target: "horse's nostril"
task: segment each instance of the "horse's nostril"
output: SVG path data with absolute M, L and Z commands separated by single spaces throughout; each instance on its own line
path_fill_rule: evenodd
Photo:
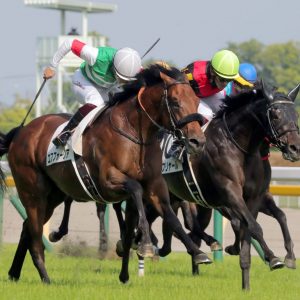
M 191 139 L 189 140 L 190 144 L 195 146 L 195 148 L 199 148 L 203 146 L 205 142 L 205 139 Z
M 295 153 L 300 152 L 300 147 L 298 147 L 295 145 L 289 145 L 289 150 L 290 152 Z

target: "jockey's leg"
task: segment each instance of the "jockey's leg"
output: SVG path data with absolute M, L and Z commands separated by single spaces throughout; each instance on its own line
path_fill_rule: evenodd
M 73 91 L 76 97 L 81 103 L 86 103 L 77 111 L 63 130 L 53 141 L 54 145 L 59 146 L 65 146 L 68 140 L 79 123 L 88 113 L 96 107 L 104 107 L 106 102 L 108 98 L 108 89 L 103 88 L 103 89 L 96 86 L 91 82 L 86 79 L 82 74 L 80 70 L 77 70 L 74 74 L 72 81 L 73 85 L 72 84 Z
M 78 110 L 70 120 L 61 133 L 53 140 L 53 144 L 58 147 L 59 146 L 64 146 L 66 145 L 68 140 L 71 136 L 73 131 L 84 117 L 92 110 L 96 107 L 95 105 L 88 103 L 78 109 Z

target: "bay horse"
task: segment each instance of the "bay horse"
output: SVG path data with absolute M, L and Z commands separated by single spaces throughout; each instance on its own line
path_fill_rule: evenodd
M 121 282 L 127 282 L 129 278 L 128 269 L 130 245 L 136 224 L 143 234 L 139 253 L 143 256 L 153 255 L 148 226 L 143 206 L 143 197 L 155 206 L 168 224 L 178 235 L 195 261 L 201 261 L 206 255 L 202 253 L 186 234 L 170 206 L 167 186 L 161 174 L 161 152 L 157 135 L 159 131 L 165 130 L 183 140 L 190 154 L 197 154 L 202 148 L 205 138 L 199 123 L 200 119 L 196 113 L 199 101 L 183 74 L 175 68 L 167 69 L 158 65 L 153 65 L 139 73 L 135 81 L 124 85 L 124 91 L 115 96 L 116 104 L 105 110 L 83 134 L 83 159 L 87 165 L 92 179 L 102 198 L 111 203 L 127 199 L 126 222 L 126 229 L 124 241 L 124 254 L 119 278 Z M 23 224 L 21 236 L 9 274 L 10 279 L 18 281 L 27 250 L 29 250 L 34 264 L 43 282 L 50 283 L 50 279 L 46 271 L 42 239 L 43 225 L 48 221 L 57 205 L 68 199 L 85 202 L 91 200 L 79 182 L 70 161 L 46 166 L 47 148 L 56 129 L 70 117 L 65 114 L 52 114 L 37 118 L 25 126 L 12 129 L 9 133 L 0 135 L 0 156 L 7 154 L 10 167 L 20 199 L 25 208 L 28 217 Z M 1 169 L 0 174 L 0 186 L 4 188 L 3 173 Z

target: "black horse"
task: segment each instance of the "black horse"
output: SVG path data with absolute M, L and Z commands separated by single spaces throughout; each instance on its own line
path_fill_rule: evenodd
M 283 264 L 266 245 L 261 228 L 255 219 L 259 209 L 256 205 L 247 207 L 246 203 L 252 203 L 252 195 L 247 192 L 247 164 L 258 151 L 265 137 L 266 137 L 281 150 L 285 158 L 296 162 L 300 157 L 300 137 L 298 123 L 298 115 L 295 108 L 294 101 L 298 92 L 299 86 L 288 96 L 268 88 L 261 83 L 257 86 L 256 90 L 244 93 L 232 98 L 225 98 L 224 106 L 210 123 L 205 133 L 207 140 L 203 152 L 197 157 L 190 159 L 185 155 L 186 164 L 192 165 L 193 176 L 197 181 L 190 180 L 187 185 L 185 181 L 188 177 L 182 172 L 167 174 L 165 177 L 170 191 L 179 198 L 191 201 L 212 208 L 228 208 L 233 216 L 240 221 L 241 229 L 241 241 L 240 264 L 242 271 L 242 286 L 245 290 L 250 288 L 249 278 L 250 264 L 250 249 L 251 237 L 255 238 L 261 246 L 265 254 L 265 258 L 272 270 L 283 267 Z M 255 188 L 262 188 L 256 183 Z M 190 186 L 184 190 L 183 186 Z M 192 187 L 193 194 L 189 193 Z

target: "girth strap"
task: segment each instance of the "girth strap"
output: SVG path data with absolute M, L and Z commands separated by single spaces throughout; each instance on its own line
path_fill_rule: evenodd
M 81 156 L 77 155 L 75 155 L 75 161 L 78 172 L 81 178 L 83 183 L 94 200 L 98 202 L 105 203 L 107 203 L 106 202 L 97 189 L 95 184 L 92 179 L 89 173 L 86 165 L 84 161 Z

